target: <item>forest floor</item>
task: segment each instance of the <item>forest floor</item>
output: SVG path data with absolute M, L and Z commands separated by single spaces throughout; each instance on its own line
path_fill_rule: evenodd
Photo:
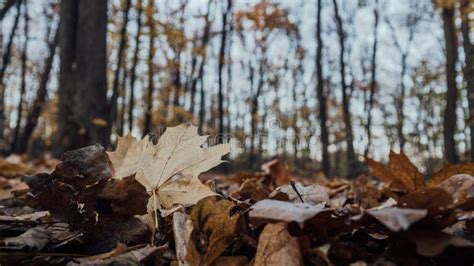
M 133 175 L 120 180 L 112 178 L 110 154 L 98 145 L 66 153 L 60 162 L 47 156 L 35 161 L 15 155 L 0 159 L 0 265 L 34 264 L 105 265 L 114 264 L 178 265 L 342 265 L 346 264 L 423 265 L 451 264 L 456 265 L 472 265 L 474 257 L 474 166 L 470 163 L 446 166 L 425 182 L 423 176 L 404 154 L 391 153 L 388 166 L 367 159 L 373 176 L 360 176 L 353 180 L 333 179 L 303 180 L 290 176 L 286 163 L 276 160 L 263 164 L 261 172 L 224 175 L 205 175 L 204 184 L 213 194 L 200 197 L 195 204 L 173 204 L 154 209 L 156 215 L 150 214 L 150 194 Z M 179 195 L 182 199 L 204 193 L 203 184 L 189 186 L 193 179 L 184 184 L 190 190 Z M 173 188 L 169 187 L 167 192 L 158 197 L 162 202 L 175 196 Z

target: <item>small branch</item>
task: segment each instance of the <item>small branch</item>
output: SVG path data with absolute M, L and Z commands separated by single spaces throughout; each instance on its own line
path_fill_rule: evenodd
M 294 190 L 301 201 L 303 203 L 305 203 L 301 195 L 297 189 L 294 181 L 291 181 L 290 184 L 293 190 Z

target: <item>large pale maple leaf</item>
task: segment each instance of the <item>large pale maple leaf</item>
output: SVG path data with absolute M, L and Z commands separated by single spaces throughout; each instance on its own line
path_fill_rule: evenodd
M 119 138 L 116 150 L 108 153 L 114 169 L 114 177 L 118 179 L 124 178 L 135 174 L 135 178 L 153 195 L 152 199 L 157 201 L 160 206 L 166 209 L 171 208 L 173 204 L 179 204 L 188 205 L 197 203 L 200 199 L 215 194 L 206 186 L 202 184 L 198 178 L 199 174 L 223 163 L 222 156 L 230 152 L 231 145 L 227 143 L 205 148 L 203 145 L 209 136 L 199 136 L 197 127 L 187 124 L 183 124 L 175 127 L 168 127 L 155 146 L 148 136 L 139 140 L 130 135 Z

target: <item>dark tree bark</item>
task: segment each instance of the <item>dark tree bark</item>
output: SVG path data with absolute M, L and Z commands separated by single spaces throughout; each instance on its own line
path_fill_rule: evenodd
M 330 177 L 330 173 L 331 167 L 330 168 L 328 145 L 329 147 L 329 137 L 327 125 L 327 115 L 326 94 L 324 90 L 324 85 L 322 65 L 322 50 L 323 46 L 321 24 L 322 21 L 321 16 L 322 4 L 322 0 L 317 0 L 317 14 L 316 37 L 317 41 L 316 60 L 316 67 L 317 87 L 316 87 L 318 103 L 319 103 L 319 116 L 321 131 L 322 157 L 322 170 L 324 174 L 328 177 Z
M 173 80 L 172 85 L 173 83 L 174 93 L 173 106 L 177 107 L 180 105 L 179 100 L 180 102 L 181 90 L 182 86 L 181 77 L 181 52 L 180 50 L 176 52 L 176 56 L 175 61 L 173 68 Z
M 378 0 L 376 0 L 375 7 L 373 11 L 374 15 L 374 20 L 373 37 L 374 39 L 372 48 L 371 69 L 370 94 L 369 95 L 367 113 L 367 122 L 365 128 L 367 135 L 367 144 L 366 148 L 364 152 L 364 156 L 367 157 L 369 152 L 370 147 L 372 142 L 371 125 L 372 127 L 372 114 L 374 103 L 375 98 L 376 82 L 377 59 L 378 37 L 379 14 L 378 9 Z
M 17 13 L 14 19 L 12 29 L 8 41 L 6 48 L 2 56 L 2 64 L 0 70 L 0 139 L 5 139 L 3 133 L 4 135 L 6 117 L 5 114 L 5 85 L 4 78 L 6 70 L 10 62 L 11 58 L 11 53 L 13 42 L 21 13 L 21 0 L 16 2 Z
M 202 77 L 200 80 L 200 104 L 199 117 L 198 130 L 199 132 L 203 132 L 203 128 L 205 121 L 205 97 L 204 82 Z
M 107 0 L 61 0 L 61 19 L 59 35 L 60 58 L 61 62 L 59 88 L 58 92 L 59 98 L 58 133 L 56 141 L 56 153 L 61 153 L 68 150 L 97 143 L 107 146 L 109 142 L 110 132 L 108 121 L 106 70 L 106 50 Z
M 339 40 L 340 52 L 339 60 L 340 68 L 341 81 L 342 99 L 343 119 L 345 127 L 345 138 L 347 149 L 347 163 L 351 171 L 355 166 L 356 158 L 353 143 L 353 134 L 351 118 L 350 107 L 350 95 L 346 81 L 345 49 L 345 37 L 346 35 L 343 27 L 343 23 L 339 11 L 337 0 L 333 0 L 335 15 L 337 32 Z
M 471 162 L 474 162 L 474 47 L 470 39 L 470 35 L 469 14 L 469 5 L 470 1 L 466 0 L 462 0 L 461 3 L 461 30 L 463 38 L 463 48 L 465 56 L 465 61 L 464 78 L 467 84 L 467 90 L 469 110 L 469 119 L 470 135 L 471 151 L 470 149 Z
M 400 63 L 401 67 L 400 76 L 400 93 L 395 99 L 395 103 L 397 118 L 398 121 L 396 125 L 397 136 L 400 150 L 403 151 L 406 143 L 406 139 L 403 130 L 405 123 L 405 115 L 404 111 L 406 95 L 406 88 L 405 81 L 406 75 L 408 71 L 408 65 L 407 61 L 410 49 L 415 33 L 416 28 L 420 18 L 416 15 L 416 10 L 410 13 L 411 19 L 410 23 L 408 26 L 408 40 L 404 49 L 397 36 L 396 31 L 392 24 L 390 20 L 387 19 L 387 24 L 391 30 L 392 36 L 395 46 L 400 54 Z
M 142 0 L 137 0 L 136 6 L 137 10 L 137 32 L 135 38 L 135 44 L 136 44 L 133 56 L 130 76 L 130 90 L 128 115 L 129 123 L 129 131 L 131 132 L 133 128 L 134 118 L 133 112 L 134 108 L 135 91 L 136 71 L 136 67 L 138 63 L 139 57 L 140 41 L 140 37 L 142 33 L 142 13 L 143 11 Z
M 122 70 L 123 60 L 123 56 L 127 41 L 127 27 L 129 19 L 129 11 L 131 7 L 131 0 L 126 0 L 125 7 L 123 15 L 123 22 L 122 27 L 120 31 L 120 36 L 119 45 L 117 53 L 117 63 L 116 68 L 114 73 L 114 77 L 112 89 L 112 95 L 108 104 L 109 108 L 110 117 L 109 118 L 108 123 L 112 126 L 115 121 L 115 119 L 117 112 L 117 100 L 119 95 L 120 71 Z
M 117 119 L 117 134 L 121 136 L 122 136 L 124 131 L 125 125 L 125 118 L 126 108 L 127 102 L 126 104 L 127 89 L 127 85 L 126 87 L 128 75 L 128 71 L 126 67 L 126 63 L 125 62 L 123 69 L 122 75 L 121 92 L 121 96 L 122 100 L 121 102 L 120 113 Z M 126 54 L 125 57 L 126 59 Z
M 58 40 L 58 31 L 57 29 L 53 40 L 49 42 L 49 54 L 44 65 L 44 69 L 42 73 L 40 78 L 39 87 L 37 91 L 36 96 L 31 109 L 26 119 L 26 123 L 20 138 L 17 151 L 18 153 L 22 153 L 26 152 L 28 143 L 32 134 L 38 123 L 38 120 L 43 109 L 46 100 L 47 94 L 47 85 L 49 80 L 50 74 L 53 64 L 55 52 Z
M 142 134 L 145 136 L 151 131 L 152 117 L 153 104 L 154 84 L 154 74 L 153 61 L 155 54 L 154 40 L 156 35 L 153 14 L 147 14 L 147 25 L 149 29 L 149 52 L 147 61 L 148 67 L 148 80 L 147 91 L 146 95 L 145 118 L 144 125 Z M 149 0 L 148 4 L 150 9 L 153 10 L 153 0 Z
M 209 19 L 210 9 L 210 5 L 211 1 L 209 1 L 209 2 L 206 15 L 204 16 L 205 22 L 202 38 L 201 45 L 201 52 L 202 50 L 201 60 L 198 71 L 198 76 L 192 79 L 190 87 L 191 99 L 189 112 L 194 115 L 195 109 L 195 101 L 197 89 L 197 85 L 198 81 L 203 80 L 204 68 L 206 62 L 207 48 L 208 43 L 210 39 L 210 30 L 211 24 Z
M 27 56 L 29 37 L 29 24 L 28 5 L 28 1 L 26 0 L 24 2 L 24 18 L 23 20 L 24 24 L 24 28 L 23 32 L 25 39 L 23 49 L 21 56 L 21 73 L 20 94 L 20 98 L 17 110 L 17 117 L 15 126 L 14 130 L 12 143 L 10 147 L 10 153 L 15 152 L 17 148 L 23 114 L 24 100 L 25 95 L 26 91 L 26 83 L 27 61 Z
M 0 20 L 1 22 L 12 6 L 16 3 L 20 3 L 22 1 L 20 0 L 6 0 L 3 7 L 0 11 Z
M 446 104 L 443 126 L 444 128 L 443 136 L 444 140 L 445 158 L 450 163 L 458 163 L 458 156 L 454 137 L 456 130 L 456 105 L 458 96 L 457 93 L 456 74 L 457 50 L 457 35 L 454 20 L 454 8 L 449 8 L 446 7 L 442 9 L 443 25 L 446 49 L 446 79 L 447 83 Z
M 227 36 L 227 32 L 228 25 L 227 21 L 232 9 L 232 0 L 227 0 L 227 8 L 223 15 L 222 20 L 221 46 L 220 47 L 218 60 L 218 113 L 219 119 L 218 117 L 219 122 L 218 133 L 222 136 L 218 138 L 220 144 L 223 142 L 224 128 L 224 108 L 223 79 L 223 69 L 225 62 L 225 52 Z

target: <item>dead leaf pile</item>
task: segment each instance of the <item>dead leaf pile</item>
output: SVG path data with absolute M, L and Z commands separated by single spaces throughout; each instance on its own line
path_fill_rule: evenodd
M 207 147 L 206 136 L 199 136 L 195 127 L 186 124 L 172 128 L 168 128 L 155 145 L 148 137 L 138 140 L 129 135 L 119 139 L 116 150 L 107 153 L 103 147 L 96 145 L 65 153 L 53 171 L 24 177 L 27 186 L 24 193 L 17 193 L 0 201 L 0 264 L 137 265 L 344 265 L 352 264 L 415 265 L 472 265 L 474 261 L 474 164 L 450 165 L 429 177 L 420 172 L 405 154 L 390 153 L 388 165 L 368 159 L 367 164 L 372 171 L 351 181 L 334 179 L 326 182 L 301 182 L 298 178 L 289 176 L 285 162 L 273 161 L 263 166 L 263 173 L 234 174 L 229 176 L 208 174 L 208 180 L 204 185 L 198 176 L 222 162 L 222 157 L 230 151 L 230 144 Z

